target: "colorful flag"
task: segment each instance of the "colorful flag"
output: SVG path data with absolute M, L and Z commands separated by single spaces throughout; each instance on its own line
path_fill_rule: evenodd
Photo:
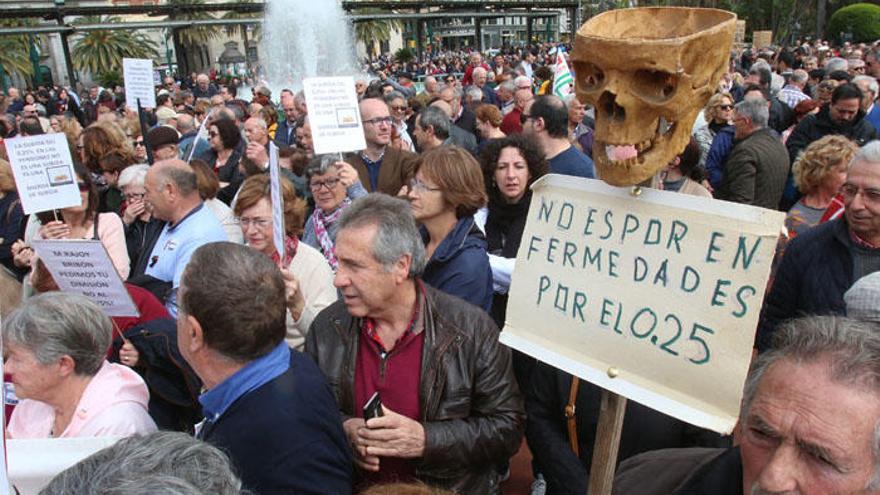
M 554 69 L 553 94 L 560 97 L 564 97 L 571 93 L 571 84 L 573 83 L 573 79 L 561 47 L 557 47 L 556 61 Z

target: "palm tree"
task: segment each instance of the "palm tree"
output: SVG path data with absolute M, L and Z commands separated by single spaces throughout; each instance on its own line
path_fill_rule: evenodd
M 158 58 L 157 44 L 141 32 L 125 30 L 95 30 L 84 32 L 76 37 L 72 53 L 74 67 L 78 70 L 87 71 L 94 75 L 102 75 L 121 70 L 123 58 Z M 108 23 L 121 23 L 123 19 L 113 16 L 109 17 L 101 16 L 87 16 L 76 19 L 73 25 Z
M 396 19 L 376 19 L 368 21 L 359 21 L 354 24 L 355 34 L 356 40 L 361 42 L 366 46 L 368 57 L 372 57 L 374 52 L 375 43 L 385 42 L 389 40 L 392 32 L 402 30 L 402 25 L 400 21 Z M 387 11 L 374 8 L 366 8 L 364 9 L 356 9 L 351 13 L 369 15 L 369 14 L 378 15 L 387 13 Z
M 33 74 L 33 66 L 30 59 L 30 51 L 31 43 L 28 35 L 19 35 L 15 36 L 4 36 L 0 37 L 0 69 L 8 75 L 16 74 L 25 79 L 29 79 Z M 20 27 L 23 25 L 34 25 L 37 23 L 31 19 L 4 19 L 0 21 L 0 27 Z
M 189 27 L 172 29 L 175 51 L 177 55 L 179 71 L 180 75 L 189 73 L 191 67 L 202 66 L 209 64 L 207 50 L 204 45 L 210 40 L 218 36 L 218 26 L 202 25 Z M 207 20 L 216 19 L 210 12 L 186 11 L 172 14 L 168 20 Z M 167 5 L 186 7 L 204 4 L 205 0 L 167 0 Z

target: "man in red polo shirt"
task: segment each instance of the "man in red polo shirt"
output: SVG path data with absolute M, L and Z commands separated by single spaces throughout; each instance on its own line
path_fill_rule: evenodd
M 306 349 L 331 382 L 343 417 L 343 425 L 365 484 L 416 479 L 460 493 L 498 493 L 498 474 L 495 468 L 514 454 L 522 439 L 524 420 L 522 400 L 512 372 L 509 350 L 498 342 L 498 329 L 483 310 L 423 284 L 418 277 L 425 264 L 424 246 L 407 203 L 387 195 L 371 194 L 354 201 L 340 218 L 335 248 L 339 264 L 334 283 L 344 297 L 316 316 L 307 338 Z M 381 399 L 383 416 L 365 420 L 363 408 L 377 391 Z

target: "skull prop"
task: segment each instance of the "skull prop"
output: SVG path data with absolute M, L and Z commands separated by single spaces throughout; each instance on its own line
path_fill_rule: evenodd
M 578 30 L 572 56 L 578 100 L 595 106 L 596 129 L 593 156 L 601 180 L 616 186 L 635 185 L 650 178 L 683 151 L 689 140 L 694 120 L 715 90 L 719 80 L 726 70 L 735 30 L 736 15 L 722 10 L 690 8 L 637 8 L 607 11 L 589 20 Z

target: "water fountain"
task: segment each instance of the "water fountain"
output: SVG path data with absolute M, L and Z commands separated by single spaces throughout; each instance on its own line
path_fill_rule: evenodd
M 267 0 L 267 4 L 263 26 L 262 52 L 267 82 L 275 95 L 283 88 L 301 89 L 301 80 L 306 77 L 342 75 L 353 75 L 359 71 L 351 25 L 338 0 Z

